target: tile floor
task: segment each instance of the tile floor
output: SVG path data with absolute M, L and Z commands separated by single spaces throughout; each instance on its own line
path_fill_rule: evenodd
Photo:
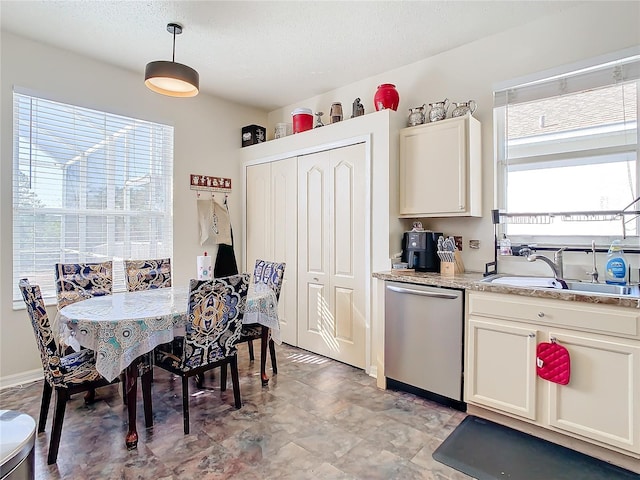
M 364 479 L 368 480 L 413 479 L 461 480 L 471 478 L 432 459 L 432 453 L 464 417 L 463 413 L 406 393 L 378 389 L 373 378 L 358 369 L 285 345 L 277 347 L 279 372 L 264 389 L 259 380 L 259 361 L 249 362 L 245 344 L 240 347 L 239 358 L 243 407 L 237 411 L 234 407 L 230 378 L 228 391 L 220 393 L 218 371 L 214 380 L 208 373 L 204 390 L 199 391 L 192 381 L 190 393 L 191 434 L 183 435 L 180 380 L 159 369 L 154 372 L 153 396 L 154 426 L 145 430 L 141 397 L 138 403 L 139 444 L 137 450 L 127 451 L 124 442 L 127 425 L 126 410 L 117 385 L 99 389 L 97 401 L 89 406 L 85 406 L 81 395 L 77 395 L 68 403 L 57 465 L 46 466 L 46 459 L 53 409 L 50 413 L 46 431 L 36 438 L 36 479 L 300 479 Z M 24 411 L 37 419 L 43 384 L 39 382 L 0 391 L 0 408 Z

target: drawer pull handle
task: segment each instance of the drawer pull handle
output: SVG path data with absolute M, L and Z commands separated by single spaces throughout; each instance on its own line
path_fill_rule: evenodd
M 528 337 L 529 336 L 531 338 L 535 338 L 536 336 L 536 334 L 534 333 L 529 333 Z
M 538 318 L 539 317 L 541 318 L 545 316 L 544 312 L 539 312 L 538 314 Z

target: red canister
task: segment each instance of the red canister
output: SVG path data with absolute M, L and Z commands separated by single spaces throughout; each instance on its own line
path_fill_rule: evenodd
M 397 110 L 399 103 L 399 94 L 395 87 L 395 85 L 391 84 L 383 84 L 378 86 L 377 90 L 374 96 L 374 105 L 377 111 L 384 109 L 391 109 L 395 111 Z
M 307 108 L 297 108 L 292 112 L 293 120 L 293 134 L 312 129 L 313 125 L 313 114 L 311 109 Z

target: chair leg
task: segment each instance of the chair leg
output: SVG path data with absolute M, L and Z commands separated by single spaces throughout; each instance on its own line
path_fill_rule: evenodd
M 197 388 L 198 388 L 202 389 L 204 386 L 204 373 L 199 373 L 194 376 Z
M 272 338 L 269 341 L 269 348 L 270 354 L 273 373 L 274 375 L 278 373 L 277 370 L 276 354 L 275 349 L 275 344 Z
M 184 435 L 189 434 L 189 405 L 188 400 L 189 402 L 188 385 L 188 376 L 182 376 L 182 385 L 183 407 L 183 413 L 184 431 Z
M 143 404 L 145 420 L 145 425 L 147 428 L 153 425 L 152 397 L 151 390 L 153 378 L 153 370 L 151 369 L 141 376 L 142 391 L 143 399 Z
M 254 355 L 253 342 L 254 341 L 250 340 L 246 343 L 248 344 L 249 356 L 250 361 L 254 361 L 255 359 Z
M 88 390 L 84 397 L 84 403 L 88 405 L 89 404 L 93 403 L 95 400 L 96 395 L 96 391 L 95 389 L 91 389 L 89 390 Z
M 241 400 L 238 369 L 237 355 L 233 355 L 230 360 L 231 372 L 235 406 L 237 409 L 241 409 Z M 226 370 L 226 364 L 223 368 Z
M 127 405 L 127 401 L 126 382 L 126 377 L 124 372 L 122 372 L 119 376 L 122 388 L 123 405 Z
M 59 446 L 67 401 L 69 397 L 67 389 L 56 389 L 56 403 L 54 412 L 53 423 L 47 461 L 48 465 L 56 463 Z
M 227 367 L 226 363 L 222 365 L 221 366 L 220 391 L 226 391 L 227 383 Z
M 38 427 L 38 433 L 45 431 L 46 424 L 51 397 L 53 389 L 45 378 L 44 382 L 40 413 Z

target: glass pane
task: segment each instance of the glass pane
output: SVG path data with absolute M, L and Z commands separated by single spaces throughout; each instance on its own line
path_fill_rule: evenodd
M 536 212 L 543 213 L 603 210 L 620 210 L 627 206 L 636 196 L 637 163 L 634 152 L 604 157 L 590 157 L 561 162 L 507 168 L 507 187 L 508 211 L 512 213 Z M 552 224 L 540 225 L 509 225 L 508 230 L 510 234 L 535 235 L 595 235 L 622 235 L 621 220 L 592 222 L 588 221 L 561 222 L 556 218 Z M 627 234 L 636 235 L 636 221 L 627 223 Z
M 507 158 L 512 159 L 626 145 L 633 145 L 637 143 L 637 87 L 635 82 L 623 85 L 617 85 L 531 102 L 511 105 L 507 106 Z

